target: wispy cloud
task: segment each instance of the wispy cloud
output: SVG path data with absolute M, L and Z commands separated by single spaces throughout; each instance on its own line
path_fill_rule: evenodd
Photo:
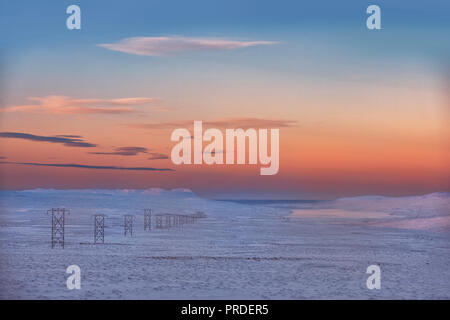
M 175 171 L 174 169 L 168 168 L 164 168 L 142 167 L 132 167 L 110 166 L 84 165 L 82 164 L 62 164 L 44 163 L 22 162 L 18 162 L 0 161 L 0 164 L 13 164 L 17 165 L 38 166 L 53 167 L 76 168 L 88 169 L 107 170 L 116 170 L 139 171 Z
M 164 160 L 170 158 L 167 155 L 159 153 L 155 153 L 154 152 L 150 153 L 151 156 L 147 159 L 150 160 Z
M 250 118 L 228 118 L 226 119 L 222 119 L 211 121 L 203 121 L 203 126 L 207 127 L 222 128 L 231 128 L 235 129 L 240 128 L 244 129 L 253 128 L 273 128 L 290 127 L 296 125 L 298 121 L 292 120 L 272 119 Z M 157 123 L 135 124 L 131 124 L 131 126 L 139 128 L 150 129 L 167 129 L 184 128 L 188 128 L 193 126 L 194 120 L 184 120 L 182 121 L 167 122 Z
M 1 108 L 0 111 L 7 112 L 27 112 L 59 114 L 120 114 L 137 112 L 134 106 L 148 105 L 158 101 L 160 99 L 144 97 L 119 98 L 115 99 L 77 99 L 64 96 L 51 95 L 53 96 L 35 97 L 30 97 L 29 100 L 35 102 L 34 104 L 18 105 Z
M 21 139 L 25 140 L 43 142 L 55 143 L 62 144 L 69 147 L 96 147 L 96 144 L 89 143 L 85 141 L 81 136 L 73 135 L 67 135 L 45 136 L 40 136 L 26 133 L 16 132 L 0 132 L 0 137 L 5 138 Z
M 100 44 L 98 46 L 112 50 L 138 55 L 151 56 L 162 56 L 189 51 L 195 51 L 212 50 L 216 51 L 223 50 L 230 50 L 254 46 L 275 44 L 277 42 L 269 41 L 246 41 L 230 40 L 210 38 L 187 37 L 175 36 L 170 36 L 166 37 L 135 37 L 122 39 L 120 42 Z
M 115 151 L 111 152 L 89 152 L 90 154 L 105 155 L 116 155 L 129 156 L 133 156 L 137 155 L 141 153 L 148 153 L 148 149 L 143 147 L 120 147 L 115 149 Z

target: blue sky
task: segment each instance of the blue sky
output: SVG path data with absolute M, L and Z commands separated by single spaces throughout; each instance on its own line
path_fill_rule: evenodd
M 50 72 L 60 80 L 52 85 L 55 89 L 69 87 L 61 75 L 71 74 L 69 81 L 77 81 L 89 91 L 88 87 L 93 85 L 85 75 L 90 72 L 103 75 L 95 80 L 106 84 L 117 75 L 116 66 L 121 65 L 120 73 L 145 81 L 150 73 L 162 81 L 168 72 L 181 78 L 210 72 L 228 73 L 234 70 L 266 73 L 274 76 L 293 77 L 330 78 L 341 78 L 344 73 L 359 73 L 368 69 L 373 73 L 402 72 L 402 65 L 406 64 L 408 71 L 415 68 L 418 73 L 435 72 L 450 56 L 449 25 L 449 5 L 447 1 L 378 1 L 374 2 L 358 1 L 316 1 L 312 2 L 288 1 L 141 1 L 2 1 L 1 20 L 2 68 L 12 85 L 17 78 L 28 88 L 28 95 L 46 89 L 36 84 L 44 72 Z M 196 53 L 193 59 L 189 53 L 168 59 L 158 57 L 153 59 L 109 51 L 96 46 L 100 43 L 116 42 L 124 38 L 139 36 L 167 36 L 221 37 L 229 39 L 277 41 L 277 45 L 262 49 L 254 47 L 244 51 L 207 53 Z M 365 26 L 365 8 L 372 2 L 382 7 L 382 30 L 378 32 L 368 31 Z M 82 11 L 82 31 L 68 31 L 65 26 L 66 15 L 65 10 L 69 4 L 79 4 Z M 102 92 L 102 86 L 96 85 L 97 92 Z
M 135 0 L 123 1 L 105 1 L 101 0 L 85 1 L 2 1 L 2 43 L 7 43 L 9 49 L 29 45 L 42 45 L 56 43 L 72 43 L 82 38 L 85 43 L 103 41 L 113 41 L 124 37 L 169 34 L 176 34 L 202 36 L 222 35 L 229 36 L 278 36 L 284 33 L 292 34 L 306 32 L 316 28 L 326 30 L 330 34 L 342 27 L 365 33 L 365 8 L 370 4 L 378 4 L 382 9 L 382 24 L 384 28 L 402 28 L 405 32 L 433 28 L 448 28 L 450 24 L 448 17 L 450 4 L 445 0 L 417 1 L 287 1 L 271 1 L 263 0 L 241 1 L 237 0 L 219 1 L 204 0 L 182 1 L 139 1 Z M 69 35 L 65 25 L 65 10 L 69 4 L 78 4 L 82 8 L 83 30 Z

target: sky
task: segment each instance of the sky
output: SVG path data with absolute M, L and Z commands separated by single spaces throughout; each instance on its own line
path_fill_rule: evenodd
M 214 198 L 326 199 L 365 194 L 408 195 L 450 190 L 450 93 L 450 4 L 446 1 L 313 1 L 91 1 L 0 1 L 0 189 L 62 188 L 189 188 L 203 196 Z M 277 175 L 261 176 L 256 165 L 174 165 L 169 157 L 172 148 L 171 133 L 178 126 L 192 130 L 193 120 L 201 120 L 214 128 L 278 128 L 280 132 L 280 166 Z M 66 8 L 73 3 L 81 7 L 81 30 L 68 30 Z M 381 30 L 368 30 L 366 9 L 371 3 L 381 7 Z

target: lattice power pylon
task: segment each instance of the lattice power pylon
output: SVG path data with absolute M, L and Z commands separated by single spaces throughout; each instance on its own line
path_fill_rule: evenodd
M 144 209 L 144 231 L 147 230 L 151 230 L 151 213 L 152 213 L 151 209 Z
M 104 244 L 104 227 L 105 215 L 101 214 L 95 214 L 94 217 L 94 244 L 100 243 Z
M 163 227 L 162 220 L 163 222 L 163 215 L 159 214 L 158 213 L 155 217 L 156 223 L 156 228 L 158 229 L 162 229 Z
M 166 228 L 170 228 L 171 226 L 171 215 L 169 214 L 165 214 L 165 226 Z
M 65 232 L 65 213 L 69 214 L 69 210 L 62 208 L 53 208 L 47 211 L 47 214 L 52 213 L 52 221 L 51 244 L 52 249 L 57 246 L 61 246 L 64 250 Z
M 134 216 L 132 215 L 126 214 L 128 215 L 124 215 L 124 234 L 126 237 L 128 233 L 129 234 L 132 236 L 133 232 L 133 222 Z

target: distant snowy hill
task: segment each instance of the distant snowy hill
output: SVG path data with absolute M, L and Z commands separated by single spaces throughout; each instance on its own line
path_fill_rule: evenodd
M 0 209 L 11 214 L 15 212 L 43 213 L 53 207 L 64 207 L 70 209 L 73 214 L 89 216 L 95 213 L 101 213 L 119 217 L 126 213 L 141 215 L 144 208 L 151 208 L 156 213 L 167 213 L 190 214 L 200 211 L 205 211 L 208 215 L 221 216 L 231 219 L 236 219 L 262 217 L 266 215 L 274 217 L 288 216 L 292 209 L 298 209 L 293 215 L 294 217 L 313 218 L 331 217 L 349 219 L 370 219 L 366 223 L 379 226 L 413 229 L 450 230 L 450 192 L 441 192 L 424 195 L 401 197 L 391 197 L 374 195 L 342 198 L 332 201 L 324 201 L 301 203 L 295 205 L 278 203 L 271 205 L 259 205 L 257 209 L 253 206 L 233 202 L 208 200 L 200 197 L 188 189 L 176 189 L 168 190 L 157 188 L 149 189 L 119 189 L 115 190 L 105 189 L 91 189 L 69 190 L 41 189 L 18 191 L 0 191 Z
M 401 197 L 369 196 L 354 197 L 348 198 L 341 198 L 331 203 L 330 206 L 352 210 L 373 210 L 387 212 L 394 216 L 398 216 L 412 218 L 418 218 L 442 216 L 450 216 L 450 193 L 446 192 L 438 192 L 425 195 Z

